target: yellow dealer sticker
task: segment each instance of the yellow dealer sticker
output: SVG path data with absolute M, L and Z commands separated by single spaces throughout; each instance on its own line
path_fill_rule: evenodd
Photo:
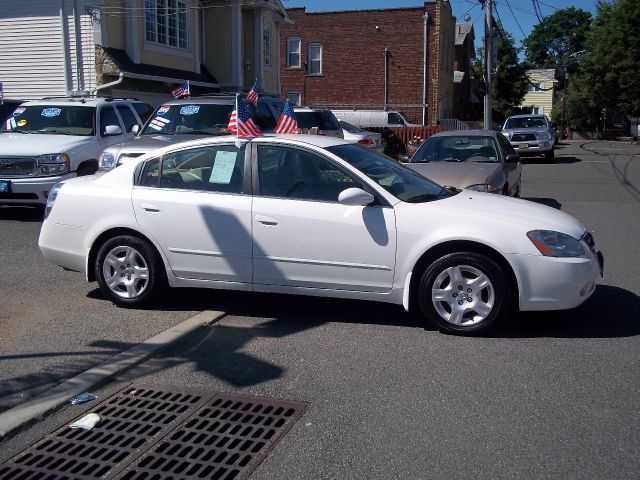
M 18 121 L 17 124 L 20 127 L 25 126 L 27 124 L 27 120 L 26 119 L 22 119 Z

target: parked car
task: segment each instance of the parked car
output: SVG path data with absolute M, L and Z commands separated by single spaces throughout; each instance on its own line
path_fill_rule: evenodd
M 299 128 L 303 134 L 310 133 L 315 131 L 321 135 L 330 136 L 338 138 L 343 138 L 343 130 L 338 121 L 331 111 L 325 108 L 306 107 L 298 106 L 294 110 Z
M 584 225 L 567 213 L 532 202 L 483 193 L 446 189 L 396 162 L 341 139 L 316 135 L 284 135 L 241 140 L 239 149 L 231 137 L 209 138 L 168 146 L 108 172 L 69 180 L 57 185 L 49 197 L 39 240 L 40 249 L 47 261 L 84 274 L 90 282 L 96 280 L 102 293 L 118 306 L 135 307 L 153 302 L 168 284 L 173 287 L 199 287 L 363 299 L 393 303 L 415 309 L 444 331 L 470 335 L 484 333 L 508 316 L 513 301 L 522 311 L 573 308 L 591 296 L 602 267 L 602 256 Z
M 439 184 L 460 188 L 519 197 L 521 190 L 521 164 L 519 156 L 501 133 L 493 131 L 477 130 L 455 130 L 438 133 L 430 137 L 423 143 L 410 160 L 407 166 Z
M 333 114 L 340 120 L 346 121 L 353 125 L 363 128 L 378 127 L 390 127 L 415 126 L 400 112 L 394 111 L 372 110 L 342 110 L 332 109 Z
M 17 107 L 24 103 L 24 100 L 4 99 L 0 104 L 0 125 L 3 125 L 6 120 L 10 117 Z
M 133 130 L 142 123 L 137 109 L 144 110 L 145 103 L 130 99 L 118 99 L 95 97 L 65 97 L 26 102 L 12 112 L 11 117 L 4 122 L 0 136 L 0 203 L 11 204 L 44 205 L 50 191 L 55 184 L 71 177 L 92 174 L 98 169 L 98 157 L 106 147 L 133 137 Z
M 106 148 L 100 157 L 100 169 L 108 170 L 155 149 L 172 144 L 204 137 L 220 135 L 228 135 L 227 128 L 231 114 L 235 105 L 235 94 L 195 97 L 187 99 L 178 99 L 166 102 L 157 108 L 137 135 L 126 142 Z M 265 133 L 273 132 L 283 108 L 283 102 L 276 97 L 260 96 L 257 106 L 248 105 L 249 111 L 255 124 Z
M 380 133 L 366 131 L 359 128 L 344 121 L 340 120 L 339 122 L 343 131 L 344 139 L 356 143 L 368 149 L 377 153 L 383 153 L 383 147 Z
M 540 155 L 544 155 L 546 160 L 553 160 L 556 134 L 555 129 L 552 128 L 551 123 L 545 115 L 516 115 L 508 117 L 503 126 L 502 132 L 509 140 L 512 146 L 521 156 Z

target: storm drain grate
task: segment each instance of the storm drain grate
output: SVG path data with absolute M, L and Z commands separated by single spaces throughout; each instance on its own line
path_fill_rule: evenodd
M 230 394 L 169 391 L 161 387 L 130 386 L 91 410 L 101 415 L 103 419 L 94 429 L 87 431 L 70 430 L 67 425 L 59 429 L 12 459 L 0 466 L 0 480 L 47 480 L 105 478 L 118 478 L 123 480 L 244 479 L 255 469 L 282 437 L 304 413 L 308 407 L 307 403 Z

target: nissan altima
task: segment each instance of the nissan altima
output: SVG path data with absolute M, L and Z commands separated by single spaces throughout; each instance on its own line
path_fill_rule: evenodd
M 88 281 L 97 281 L 102 294 L 121 307 L 136 307 L 153 302 L 166 287 L 200 287 L 361 299 L 398 304 L 416 311 L 443 331 L 465 335 L 484 334 L 509 316 L 512 309 L 531 310 L 567 309 L 578 306 L 592 295 L 602 268 L 602 254 L 596 250 L 593 236 L 581 222 L 566 213 L 527 201 L 468 190 L 443 187 L 388 158 L 340 139 L 311 135 L 288 135 L 237 140 L 229 137 L 210 138 L 172 145 L 145 155 L 110 172 L 68 180 L 56 186 L 49 196 L 38 244 L 47 261 L 85 274 Z

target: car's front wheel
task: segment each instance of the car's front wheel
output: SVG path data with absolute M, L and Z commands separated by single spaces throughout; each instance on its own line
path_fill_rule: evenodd
M 487 333 L 506 317 L 510 308 L 511 290 L 508 280 L 498 264 L 486 256 L 473 252 L 458 252 L 444 255 L 429 266 L 422 275 L 419 287 L 419 307 L 424 317 L 442 331 L 465 335 L 478 335 Z
M 139 307 L 149 304 L 165 286 L 165 277 L 162 262 L 153 246 L 143 240 L 133 236 L 124 235 L 111 238 L 104 243 L 98 251 L 94 267 L 97 281 L 101 292 L 114 303 L 119 306 L 128 307 Z

